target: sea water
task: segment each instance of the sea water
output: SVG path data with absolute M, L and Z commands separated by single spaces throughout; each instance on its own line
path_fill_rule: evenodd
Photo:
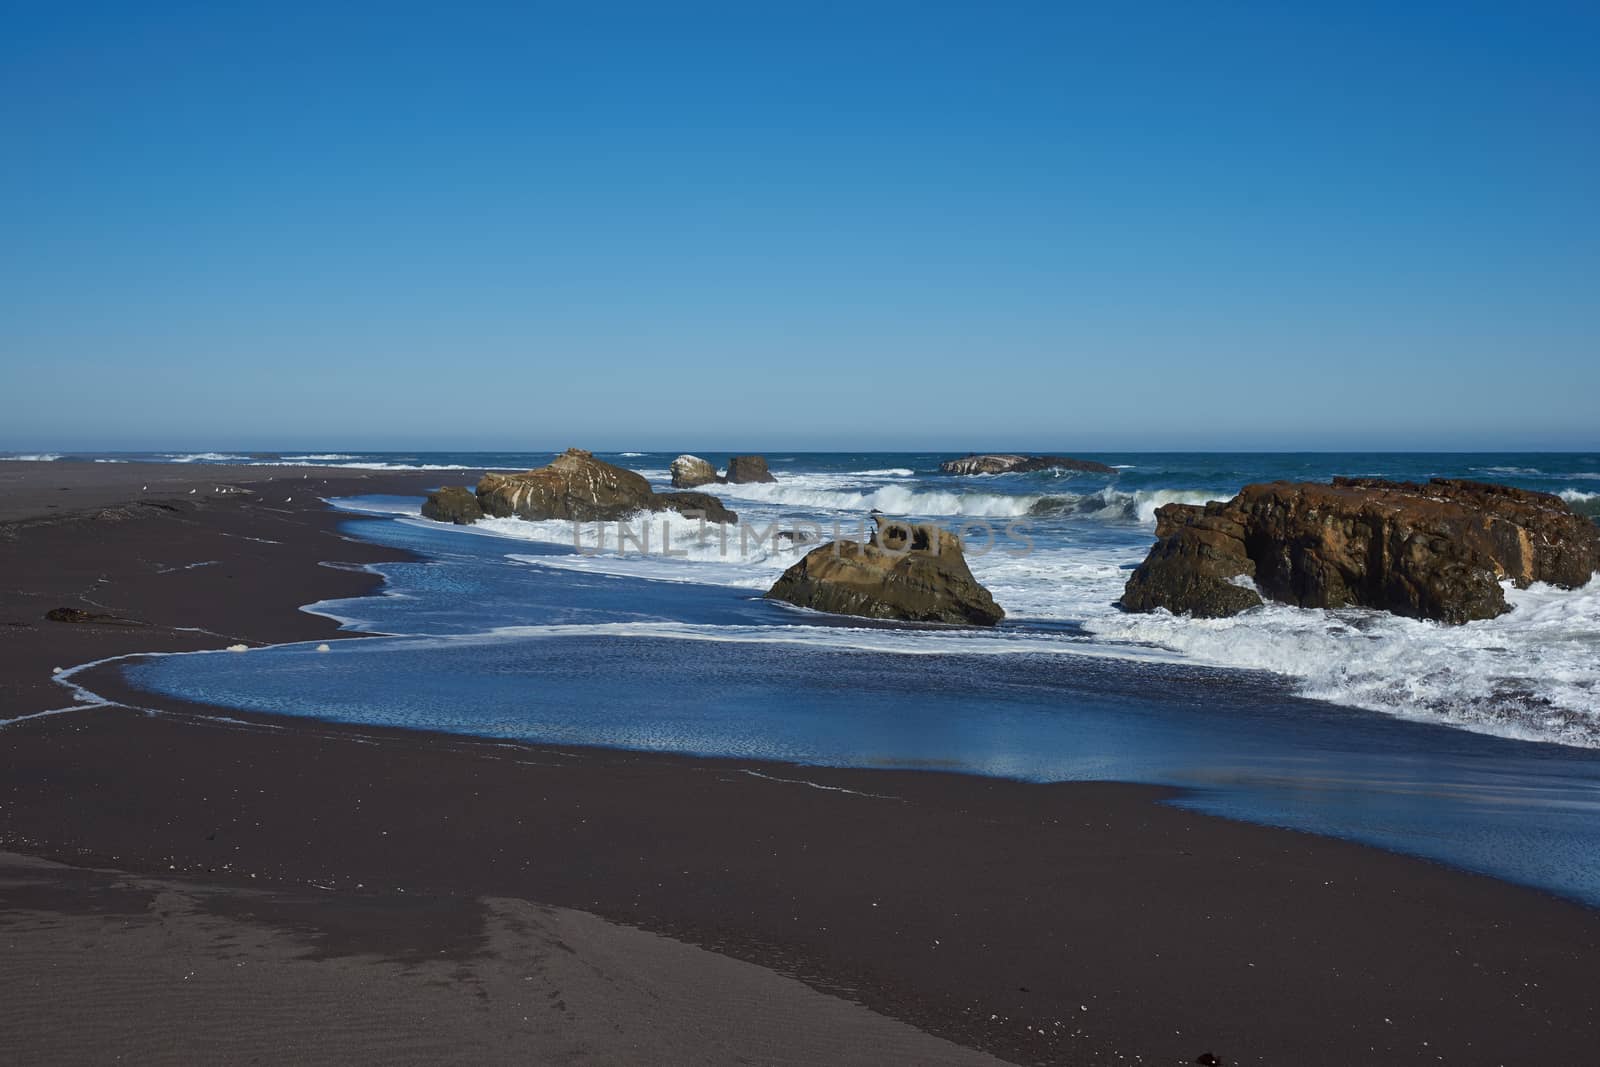
M 241 709 L 565 745 L 596 745 L 819 765 L 937 769 L 1040 781 L 1114 779 L 1183 787 L 1183 804 L 1210 812 L 1365 841 L 1600 903 L 1600 581 L 1580 590 L 1509 590 L 1510 614 L 1456 628 L 1368 612 L 1265 607 L 1225 621 L 1121 614 L 1114 601 L 1152 541 L 1154 510 L 1162 503 L 1226 498 L 1247 482 L 1352 474 L 1397 478 L 1469 477 L 1552 491 L 1593 514 L 1600 487 L 1600 456 L 1561 455 L 1090 455 L 1117 468 L 1111 476 L 1068 472 L 959 477 L 938 473 L 939 454 L 771 454 L 776 483 L 709 487 L 757 531 L 812 525 L 849 536 L 869 510 L 940 522 L 964 532 L 972 569 L 1009 614 L 994 630 L 866 625 L 762 600 L 761 593 L 803 550 L 736 533 L 726 542 L 671 514 L 638 518 L 624 550 L 596 525 L 497 519 L 460 529 L 421 520 L 419 498 L 356 498 L 335 503 L 370 520 L 347 524 L 351 535 L 415 550 L 426 562 L 380 566 L 388 582 L 380 595 L 312 606 L 356 628 L 393 635 L 314 653 L 309 646 L 154 658 L 128 667 L 130 680 L 151 690 Z M 540 466 L 550 455 L 315 453 L 293 461 L 442 468 Z M 601 454 L 665 487 L 671 454 Z

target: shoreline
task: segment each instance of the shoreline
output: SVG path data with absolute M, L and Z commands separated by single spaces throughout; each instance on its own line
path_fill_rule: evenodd
M 1210 1050 L 1227 1062 L 1501 1062 L 1578 1062 L 1592 1049 L 1600 1019 L 1582 988 L 1600 948 L 1600 913 L 1541 892 L 1361 845 L 1201 815 L 1156 802 L 1175 791 L 1113 783 L 1031 784 L 926 771 L 862 771 L 503 742 L 203 709 L 140 693 L 161 716 L 106 708 L 14 723 L 0 730 L 7 794 L 0 797 L 0 849 L 151 876 L 196 879 L 225 896 L 267 886 L 324 894 L 315 911 L 325 934 L 375 899 L 427 898 L 449 911 L 491 896 L 567 908 L 678 939 L 858 1000 L 877 1014 L 1018 1062 L 1102 1062 L 1118 1054 L 1185 1063 Z M 370 591 L 380 578 L 323 566 L 341 522 L 362 520 L 315 503 L 263 513 L 229 497 L 157 515 L 49 520 L 50 546 L 33 543 L 34 521 L 0 546 L 37 587 L 16 603 L 36 606 L 94 569 L 84 602 L 141 619 L 142 627 L 38 623 L 7 627 L 0 674 L 8 719 L 41 691 L 19 673 L 82 650 L 159 639 L 165 652 L 223 646 L 224 632 L 266 643 L 361 636 L 299 606 Z M 417 489 L 469 472 L 320 472 L 329 494 Z M 352 938 L 365 955 L 403 958 L 407 934 L 391 928 Z M 410 556 L 342 538 L 332 558 L 370 563 Z M 193 570 L 162 570 L 201 549 L 224 560 Z M 464 920 L 449 945 L 475 944 L 483 927 Z M 803 1013 L 768 1025 L 804 1030 Z M 266 517 L 276 534 L 244 534 Z M 220 478 L 215 467 L 189 472 L 203 482 Z

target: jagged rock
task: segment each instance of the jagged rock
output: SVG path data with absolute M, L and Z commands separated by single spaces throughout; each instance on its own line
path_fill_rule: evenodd
M 1230 501 L 1197 506 L 1171 503 L 1157 510 L 1157 544 L 1128 582 L 1121 603 L 1130 612 L 1164 608 L 1179 614 L 1225 617 L 1260 603 L 1260 598 L 1235 582 L 1248 578 L 1267 599 L 1308 607 L 1333 608 L 1358 606 L 1451 623 L 1491 618 L 1510 610 L 1500 583 L 1508 579 L 1521 588 L 1540 581 L 1571 589 L 1586 584 L 1600 566 L 1600 528 L 1553 495 L 1451 478 L 1422 484 L 1339 477 L 1331 483 L 1276 483 L 1248 486 Z
M 959 537 L 933 526 L 914 525 L 875 516 L 877 528 L 866 545 L 850 540 L 835 541 L 811 550 L 781 576 L 765 596 L 816 610 L 871 618 L 993 626 L 1005 613 L 968 569 Z
M 940 470 L 945 473 L 965 475 L 976 474 L 1022 473 L 1048 469 L 1060 469 L 1091 473 L 1114 474 L 1116 469 L 1103 463 L 1060 456 L 1029 456 L 1014 454 L 974 454 L 941 463 Z
M 679 455 L 670 466 L 672 487 L 680 489 L 690 489 L 703 485 L 724 482 L 723 478 L 717 474 L 712 464 L 702 458 L 690 455 Z
M 729 462 L 726 481 L 733 484 L 754 483 L 769 483 L 777 481 L 770 472 L 766 460 L 760 455 L 733 456 Z
M 460 486 L 445 486 L 430 493 L 421 510 L 422 516 L 435 521 L 453 523 L 459 525 L 470 525 L 485 515 L 477 498 L 472 491 Z
M 637 473 L 600 461 L 586 450 L 569 449 L 546 467 L 519 474 L 486 473 L 477 485 L 477 498 L 484 514 L 497 517 L 514 516 L 532 520 L 567 519 L 586 522 L 620 519 L 639 512 L 692 509 L 706 511 L 709 521 L 736 522 L 738 517 L 713 497 L 698 493 L 653 493 L 647 480 Z

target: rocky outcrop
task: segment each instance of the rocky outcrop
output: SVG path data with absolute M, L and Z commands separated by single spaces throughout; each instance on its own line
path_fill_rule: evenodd
M 702 458 L 690 455 L 680 455 L 670 464 L 671 486 L 680 489 L 691 489 L 699 486 L 723 482 L 723 478 L 718 475 L 712 464 Z
M 973 454 L 962 458 L 943 462 L 940 466 L 941 472 L 962 475 L 980 474 L 1023 473 L 1048 469 L 1059 469 L 1091 473 L 1114 474 L 1116 469 L 1103 463 L 1058 456 L 1029 456 L 1014 454 Z
M 846 540 L 831 542 L 810 551 L 781 576 L 765 596 L 816 610 L 870 618 L 992 626 L 1004 617 L 1004 612 L 968 569 L 959 537 L 936 527 L 914 525 L 874 516 L 877 528 L 867 544 Z
M 1337 477 L 1332 483 L 1276 483 L 1248 486 L 1231 500 L 1199 506 L 1172 503 L 1157 510 L 1157 545 L 1128 581 L 1121 603 L 1130 612 L 1164 608 L 1179 614 L 1215 617 L 1235 614 L 1267 599 L 1307 607 L 1334 608 L 1359 606 L 1453 624 L 1494 617 L 1510 610 L 1500 583 L 1508 579 L 1521 588 L 1540 581 L 1570 589 L 1586 584 L 1600 566 L 1600 528 L 1553 495 L 1476 482 L 1439 478 L 1423 484 Z
M 734 484 L 757 483 L 771 483 L 777 480 L 769 471 L 766 459 L 758 455 L 731 456 L 728 466 L 726 481 Z
M 531 520 L 568 519 L 582 522 L 621 519 L 636 513 L 666 510 L 703 510 L 710 521 L 736 523 L 737 515 L 723 507 L 716 498 L 700 493 L 653 493 L 648 481 L 637 473 L 600 461 L 586 450 L 569 449 L 546 467 L 519 474 L 486 473 L 477 485 L 477 499 L 485 515 L 498 517 L 515 516 Z
M 436 521 L 469 526 L 484 516 L 478 500 L 472 491 L 460 486 L 445 486 L 430 494 L 421 509 L 423 517 Z

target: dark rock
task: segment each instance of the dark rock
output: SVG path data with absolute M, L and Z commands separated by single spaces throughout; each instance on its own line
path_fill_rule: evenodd
M 708 522 L 728 524 L 738 523 L 738 514 L 729 509 L 716 497 L 710 494 L 697 492 L 666 492 L 653 494 L 649 502 L 650 509 L 656 511 L 671 510 L 684 513 L 691 518 L 699 517 L 696 513 L 702 514 Z
M 497 517 L 514 516 L 532 520 L 567 519 L 578 521 L 606 521 L 624 518 L 635 513 L 665 510 L 702 510 L 719 522 L 736 522 L 736 515 L 722 506 L 716 498 L 700 493 L 653 493 L 648 481 L 638 473 L 597 460 L 587 450 L 569 449 L 546 467 L 520 474 L 486 473 L 477 485 L 477 499 L 485 515 Z
M 1175 613 L 1204 618 L 1228 617 L 1263 603 L 1253 588 L 1232 581 L 1236 578 L 1254 579 L 1255 565 L 1244 549 L 1243 528 L 1228 515 L 1188 505 L 1170 504 L 1157 509 L 1157 543 L 1127 583 L 1120 605 L 1127 611 L 1146 612 L 1162 606 Z
M 712 464 L 702 458 L 690 455 L 681 455 L 670 464 L 671 484 L 674 488 L 689 489 L 703 485 L 723 482 L 725 479 L 718 475 Z
M 781 576 L 766 596 L 816 610 L 871 618 L 993 626 L 1005 615 L 988 590 L 976 581 L 965 562 L 959 537 L 933 526 L 913 525 L 877 517 L 877 528 L 867 544 L 842 539 L 811 550 Z
M 484 514 L 477 497 L 467 488 L 456 486 L 447 486 L 430 493 L 421 510 L 422 516 L 435 521 L 453 523 L 459 525 L 469 525 L 482 518 Z
M 733 456 L 729 461 L 726 481 L 734 484 L 775 482 L 776 478 L 770 472 L 765 458 L 758 455 Z
M 76 624 L 104 624 L 130 626 L 141 626 L 140 622 L 111 614 L 90 612 L 82 609 L 67 607 L 60 607 L 47 612 L 44 618 L 54 622 Z
M 940 470 L 945 473 L 968 475 L 974 474 L 1023 473 L 1047 469 L 1059 469 L 1102 474 L 1116 474 L 1116 469 L 1103 463 L 1060 456 L 1029 456 L 1014 454 L 974 454 L 941 463 Z
M 1521 588 L 1540 581 L 1571 589 L 1586 584 L 1600 565 L 1600 529 L 1554 495 L 1470 481 L 1435 479 L 1426 484 L 1337 477 L 1332 483 L 1276 483 L 1248 486 L 1230 501 L 1197 506 L 1171 503 L 1157 510 L 1157 545 L 1128 581 L 1121 605 L 1129 611 L 1167 610 L 1203 616 L 1232 615 L 1261 601 L 1228 580 L 1245 576 L 1268 599 L 1308 607 L 1369 607 L 1411 617 L 1458 623 L 1495 617 L 1509 610 L 1500 582 L 1508 579 Z
M 1211 1052 L 1203 1052 L 1196 1058 L 1194 1062 L 1201 1067 L 1223 1067 L 1224 1062 Z

